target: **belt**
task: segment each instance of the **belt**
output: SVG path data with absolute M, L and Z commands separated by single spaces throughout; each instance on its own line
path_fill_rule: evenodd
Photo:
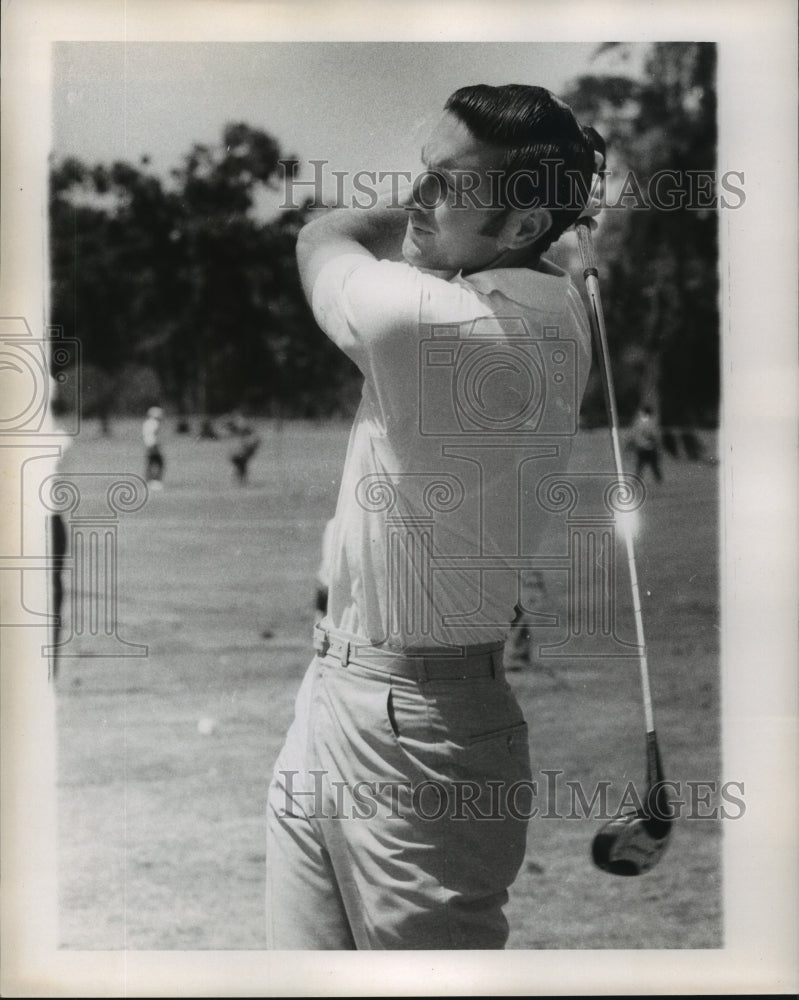
M 353 664 L 420 681 L 462 679 L 499 676 L 503 668 L 504 642 L 460 647 L 458 654 L 443 655 L 441 648 L 409 651 L 393 651 L 372 645 L 362 638 L 317 625 L 314 629 L 314 648 L 321 658 L 335 658 L 343 668 Z

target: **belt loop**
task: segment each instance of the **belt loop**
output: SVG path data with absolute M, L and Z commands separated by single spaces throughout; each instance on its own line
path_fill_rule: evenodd
M 421 685 L 429 681 L 429 676 L 425 661 L 425 656 L 415 656 L 414 661 L 416 670 L 417 680 Z
M 327 630 L 317 625 L 314 628 L 314 645 L 319 656 L 323 658 L 326 656 L 330 646 L 329 636 Z
M 347 639 L 342 641 L 342 647 L 340 655 L 340 661 L 343 667 L 347 667 L 349 663 L 351 650 L 351 641 Z

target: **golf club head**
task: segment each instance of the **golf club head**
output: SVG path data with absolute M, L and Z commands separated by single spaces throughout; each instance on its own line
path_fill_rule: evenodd
M 630 811 L 612 819 L 601 828 L 594 838 L 592 845 L 592 858 L 596 866 L 609 873 L 622 876 L 636 876 L 649 871 L 657 864 L 668 846 L 673 821 L 671 809 L 663 787 L 651 788 L 647 798 L 649 808 Z

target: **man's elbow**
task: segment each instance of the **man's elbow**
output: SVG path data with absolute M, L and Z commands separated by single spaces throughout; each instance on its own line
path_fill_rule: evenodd
M 299 231 L 297 241 L 299 245 L 301 241 L 304 245 L 313 244 L 318 244 L 326 238 L 330 239 L 337 230 L 334 210 L 328 210 L 305 223 Z
M 335 234 L 331 231 L 330 220 L 330 212 L 309 221 L 300 229 L 297 237 L 295 251 L 297 262 L 301 269 L 308 266 L 313 257 L 328 246 Z
M 299 231 L 297 236 L 296 247 L 298 256 L 302 250 L 303 252 L 313 240 L 316 227 L 319 220 L 315 219 L 305 223 Z
M 331 241 L 334 237 L 329 224 L 330 217 L 332 213 L 328 212 L 306 223 L 300 230 L 297 236 L 295 252 L 301 283 L 307 299 L 311 301 L 312 289 L 319 271 L 330 255 L 330 249 Z

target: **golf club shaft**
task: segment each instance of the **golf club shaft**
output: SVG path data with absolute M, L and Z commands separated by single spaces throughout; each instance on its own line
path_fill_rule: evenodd
M 584 270 L 583 274 L 589 299 L 591 324 L 599 356 L 599 363 L 609 421 L 615 469 L 620 488 L 624 490 L 624 475 L 619 438 L 619 423 L 609 350 L 599 289 L 598 276 L 591 232 L 591 220 L 579 220 L 576 226 L 577 237 Z M 648 748 L 656 749 L 655 731 L 639 587 L 636 566 L 633 535 L 628 526 L 624 526 L 623 533 L 625 538 L 637 642 L 639 649 L 639 662 Z M 659 759 L 659 754 L 648 752 L 648 769 L 652 780 L 652 762 Z

